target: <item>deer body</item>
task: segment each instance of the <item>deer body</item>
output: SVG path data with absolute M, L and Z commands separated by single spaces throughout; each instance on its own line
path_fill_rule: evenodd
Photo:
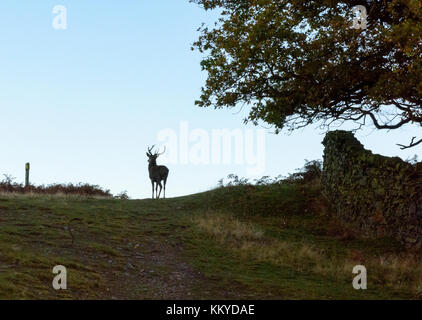
M 165 195 L 166 184 L 169 172 L 168 168 L 164 166 L 157 166 L 156 160 L 158 156 L 164 153 L 158 154 L 159 153 L 152 154 L 151 151 L 154 146 L 149 149 L 147 153 L 149 164 L 148 166 L 149 176 L 152 186 L 152 199 L 154 199 L 154 183 L 155 185 L 155 194 L 157 199 L 159 199 L 164 184 L 164 199 Z M 158 187 L 161 189 L 158 191 Z M 163 181 L 163 186 L 162 184 Z

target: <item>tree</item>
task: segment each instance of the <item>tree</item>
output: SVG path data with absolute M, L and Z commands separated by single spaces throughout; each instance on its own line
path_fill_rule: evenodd
M 222 14 L 214 27 L 203 26 L 198 30 L 202 33 L 192 47 L 205 55 L 200 66 L 209 74 L 197 105 L 216 108 L 233 107 L 243 104 L 249 107 L 249 114 L 245 122 L 257 123 L 263 121 L 273 126 L 277 133 L 284 128 L 292 130 L 317 122 L 325 127 L 346 122 L 354 122 L 356 130 L 371 122 L 378 129 L 396 129 L 408 124 L 415 124 L 422 127 L 422 4 L 420 0 L 350 0 L 346 1 L 318 0 L 191 0 L 207 10 L 218 9 Z M 352 26 L 354 15 L 351 9 L 357 5 L 365 6 L 368 16 L 366 29 L 357 29 Z M 410 144 L 400 146 L 407 149 L 421 143 L 415 136 Z

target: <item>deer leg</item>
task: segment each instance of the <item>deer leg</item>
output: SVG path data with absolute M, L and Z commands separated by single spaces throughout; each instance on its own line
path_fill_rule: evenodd
M 159 199 L 161 194 L 162 189 L 162 185 L 160 180 L 158 183 L 158 185 L 160 188 L 158 195 L 158 199 Z
M 151 181 L 152 187 L 152 199 L 154 199 L 154 183 L 155 182 Z
M 165 178 L 164 181 L 164 198 L 165 200 L 165 196 L 166 184 L 167 178 Z
M 155 187 L 156 185 L 155 190 L 155 194 L 157 200 L 158 198 L 158 184 L 159 183 L 155 182 Z

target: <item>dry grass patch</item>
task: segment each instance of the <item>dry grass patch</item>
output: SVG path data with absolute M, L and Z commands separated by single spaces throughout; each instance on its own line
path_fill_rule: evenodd
M 195 215 L 192 219 L 197 227 L 220 244 L 234 251 L 244 259 L 253 261 L 270 263 L 275 265 L 291 267 L 298 271 L 309 272 L 333 279 L 352 282 L 353 277 L 352 270 L 357 265 L 363 264 L 368 270 L 368 285 L 377 285 L 393 289 L 410 291 L 415 298 L 422 298 L 422 255 L 410 252 L 401 254 L 387 253 L 383 255 L 374 256 L 368 253 L 348 249 L 348 256 L 331 255 L 328 249 L 322 249 L 310 244 L 303 242 L 285 241 L 265 235 L 265 232 L 249 222 L 242 221 L 231 215 L 220 212 L 209 212 Z
M 208 213 L 204 215 L 197 215 L 193 218 L 193 222 L 199 229 L 212 237 L 219 243 L 223 245 L 228 245 L 245 258 L 251 258 L 263 262 L 269 262 L 278 265 L 293 265 L 298 269 L 304 269 L 324 259 L 323 253 L 313 246 L 303 243 L 293 243 L 270 238 L 264 236 L 264 232 L 251 223 L 240 221 L 232 216 L 221 213 Z
M 194 223 L 197 224 L 200 229 L 213 236 L 218 242 L 223 243 L 227 241 L 237 241 L 258 240 L 263 239 L 263 232 L 259 230 L 249 223 L 244 223 L 230 216 L 225 215 L 221 214 L 208 214 L 204 216 L 195 216 Z

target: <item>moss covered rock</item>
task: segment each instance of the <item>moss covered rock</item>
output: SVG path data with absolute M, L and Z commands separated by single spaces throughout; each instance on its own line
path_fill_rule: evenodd
M 422 247 L 422 167 L 421 163 L 413 165 L 396 157 L 392 158 L 379 155 L 365 149 L 361 143 L 354 137 L 353 133 L 346 131 L 332 131 L 327 134 L 323 142 L 325 147 L 322 180 L 325 193 L 330 200 L 335 206 L 337 215 L 343 220 L 354 224 L 359 231 L 368 236 L 391 236 L 400 240 L 405 244 L 418 247 Z

